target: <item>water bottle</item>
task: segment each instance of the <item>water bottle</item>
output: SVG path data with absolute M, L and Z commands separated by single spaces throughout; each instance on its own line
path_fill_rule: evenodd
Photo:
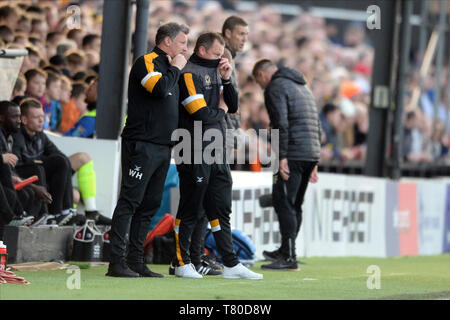
M 7 248 L 3 241 L 0 241 L 0 271 L 5 271 L 6 269 L 7 252 Z

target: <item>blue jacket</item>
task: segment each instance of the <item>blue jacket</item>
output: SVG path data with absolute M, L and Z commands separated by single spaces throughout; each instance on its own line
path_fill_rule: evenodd
M 87 138 L 92 138 L 94 134 L 95 130 L 96 114 L 96 109 L 93 110 L 81 116 L 80 118 L 74 126 L 74 127 L 65 133 L 64 132 L 64 136 L 80 137 Z
M 44 112 L 44 114 L 45 112 L 43 129 L 49 129 L 52 131 L 58 131 L 59 126 L 62 118 L 62 108 L 61 104 L 57 101 L 55 100 L 51 100 L 50 103 L 43 106 Z

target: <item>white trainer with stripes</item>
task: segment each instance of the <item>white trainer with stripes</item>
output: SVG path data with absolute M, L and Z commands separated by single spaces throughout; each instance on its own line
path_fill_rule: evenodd
M 228 267 L 224 266 L 223 278 L 228 279 L 238 279 L 257 280 L 261 280 L 263 279 L 263 275 L 252 271 L 240 263 L 235 266 L 230 268 L 231 267 Z
M 188 264 L 181 266 L 177 266 L 175 269 L 175 274 L 177 277 L 188 278 L 198 279 L 199 278 L 203 278 L 203 276 L 197 272 L 193 264 L 191 263 L 192 264 Z

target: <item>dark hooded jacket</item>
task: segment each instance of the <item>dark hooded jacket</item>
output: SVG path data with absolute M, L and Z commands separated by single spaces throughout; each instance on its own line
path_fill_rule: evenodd
M 305 86 L 306 82 L 304 76 L 295 70 L 285 67 L 281 67 L 273 76 L 264 93 L 265 102 L 271 122 L 272 129 L 279 129 L 279 159 L 287 158 L 292 160 L 313 161 L 318 161 L 320 157 L 320 122 L 314 98 L 310 90 Z

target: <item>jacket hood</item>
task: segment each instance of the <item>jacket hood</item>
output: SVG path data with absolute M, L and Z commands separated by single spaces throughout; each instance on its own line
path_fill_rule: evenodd
M 299 72 L 293 69 L 286 67 L 280 67 L 275 73 L 272 78 L 272 80 L 276 79 L 277 78 L 286 78 L 297 83 L 301 85 L 305 85 L 306 81 L 302 73 Z

